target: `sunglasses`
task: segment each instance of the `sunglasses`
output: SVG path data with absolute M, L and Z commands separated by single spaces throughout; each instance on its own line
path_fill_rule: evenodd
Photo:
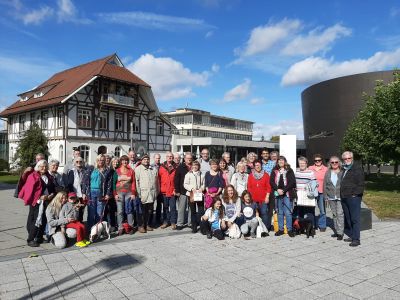
M 315 159 L 317 160 L 314 160 L 314 162 L 321 162 L 323 160 L 319 159 Z
M 340 162 L 336 161 L 333 161 L 329 163 L 333 164 L 338 164 Z

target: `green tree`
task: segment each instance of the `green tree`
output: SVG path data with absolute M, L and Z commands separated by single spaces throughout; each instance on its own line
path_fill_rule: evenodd
M 279 142 L 280 138 L 280 136 L 272 136 L 270 139 L 270 141 L 275 142 Z
M 374 95 L 364 95 L 365 104 L 357 116 L 349 126 L 342 141 L 342 150 L 351 150 L 360 158 L 365 162 L 372 163 L 393 162 L 395 166 L 394 174 L 398 174 L 398 165 L 400 161 L 400 72 L 396 71 L 392 82 L 385 84 L 381 81 L 377 81 L 374 91 Z
M 29 127 L 29 129 L 24 132 L 20 141 L 15 155 L 14 160 L 19 167 L 25 168 L 31 165 L 35 161 L 35 157 L 37 153 L 43 153 L 46 157 L 49 155 L 48 148 L 48 139 L 44 134 L 41 128 L 35 123 Z

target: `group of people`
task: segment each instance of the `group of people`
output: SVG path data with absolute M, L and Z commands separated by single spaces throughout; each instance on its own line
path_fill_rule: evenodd
M 195 234 L 198 230 L 209 238 L 223 239 L 227 236 L 253 238 L 261 231 L 265 237 L 273 228 L 273 212 L 277 214 L 277 228 L 274 236 L 283 235 L 286 229 L 289 237 L 294 237 L 298 220 L 306 220 L 322 232 L 327 229 L 326 206 L 331 208 L 334 221 L 334 233 L 332 237 L 342 241 L 346 222 L 348 238 L 344 240 L 354 246 L 360 245 L 360 209 L 364 186 L 364 175 L 362 167 L 353 163 L 353 154 L 347 151 L 342 154 L 342 161 L 334 155 L 330 158 L 326 168 L 322 155 L 314 154 L 314 164 L 309 167 L 307 157 L 298 157 L 298 169 L 293 170 L 285 158 L 276 151 L 262 150 L 260 160 L 252 151 L 235 166 L 231 162 L 230 153 L 225 152 L 219 160 L 209 158 L 209 150 L 204 148 L 199 159 L 193 160 L 192 153 L 185 153 L 182 162 L 180 154 L 167 152 L 163 163 L 160 154 L 155 154 L 151 165 L 149 156 L 145 154 L 138 159 L 134 150 L 119 158 L 101 154 L 97 156 L 94 166 L 85 165 L 79 151 L 74 151 L 74 160 L 65 166 L 63 174 L 58 173 L 59 162 L 55 160 L 46 161 L 41 153 L 37 155 L 35 165 L 26 169 L 20 179 L 16 194 L 29 208 L 27 226 L 29 246 L 36 247 L 46 239 L 60 249 L 66 246 L 69 238 L 76 237 L 76 247 L 85 247 L 90 244 L 88 233 L 91 227 L 105 220 L 118 235 L 149 232 L 155 228 L 181 230 L 188 225 Z M 316 205 L 319 209 L 319 217 L 315 213 Z M 87 212 L 85 223 L 84 218 L 85 207 Z

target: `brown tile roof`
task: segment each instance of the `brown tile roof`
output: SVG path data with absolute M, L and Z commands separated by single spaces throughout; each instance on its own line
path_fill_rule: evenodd
M 17 101 L 8 107 L 0 113 L 0 117 L 7 117 L 8 115 L 50 106 L 59 103 L 68 96 L 95 76 L 101 76 L 139 85 L 150 87 L 149 85 L 127 69 L 107 62 L 113 58 L 116 54 L 114 54 L 103 58 L 65 70 L 55 74 L 36 88 L 33 90 L 20 94 L 19 96 L 27 96 L 30 98 L 26 101 Z M 35 98 L 33 97 L 33 93 L 47 87 L 51 89 L 41 97 Z

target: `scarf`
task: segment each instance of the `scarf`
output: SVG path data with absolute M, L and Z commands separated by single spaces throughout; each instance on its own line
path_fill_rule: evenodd
M 264 173 L 264 170 L 262 170 L 259 172 L 255 171 L 255 169 L 253 169 L 252 172 L 253 175 L 256 180 L 260 180 L 264 175 L 265 171 Z
M 78 198 L 81 198 L 82 196 L 81 183 L 82 175 L 82 171 L 80 172 L 75 168 L 73 168 L 74 178 L 73 187 L 76 193 Z
M 279 183 L 279 181 L 281 174 L 282 176 L 285 187 L 287 184 L 287 179 L 286 174 L 287 176 L 287 170 L 285 169 L 282 170 L 280 169 L 276 171 L 275 182 L 278 187 Z

